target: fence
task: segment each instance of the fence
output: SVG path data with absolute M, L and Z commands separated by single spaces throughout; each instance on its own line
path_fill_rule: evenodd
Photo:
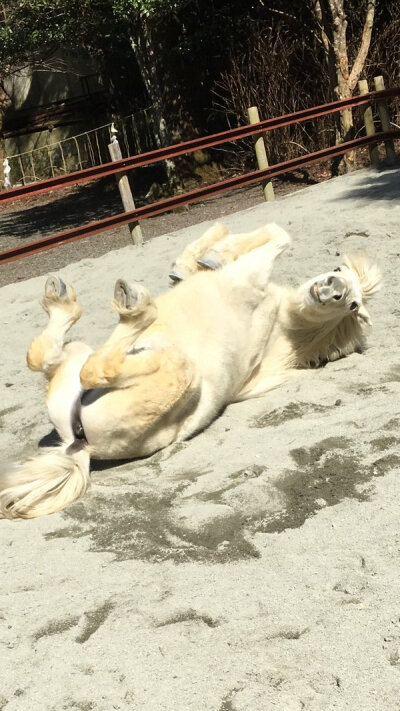
M 8 157 L 11 173 L 11 185 L 31 183 L 64 174 L 109 162 L 109 153 L 108 146 L 111 136 L 111 123 L 95 129 L 19 154 Z M 158 146 L 155 139 L 158 130 L 154 123 L 154 107 L 149 107 L 127 117 L 115 120 L 114 124 L 118 130 L 119 142 L 125 155 L 132 155 L 150 151 Z
M 94 234 L 134 222 L 241 187 L 258 183 L 311 164 L 328 160 L 365 146 L 370 146 L 400 138 L 400 128 L 368 135 L 273 165 L 267 168 L 231 178 L 150 204 L 129 212 L 125 212 L 27 244 L 22 245 L 0 253 L 0 263 L 6 263 L 28 255 L 54 248 L 63 243 L 72 242 Z M 346 100 L 338 101 L 230 130 L 172 146 L 159 149 L 139 155 L 76 172 L 69 175 L 64 175 L 23 187 L 19 187 L 0 193 L 0 203 L 7 203 L 35 194 L 41 194 L 67 186 L 122 172 L 204 149 L 252 136 L 256 136 L 267 131 L 339 112 L 346 108 L 361 106 L 368 106 L 372 103 L 382 104 L 383 100 L 400 95 L 400 87 L 386 90 L 364 93 Z

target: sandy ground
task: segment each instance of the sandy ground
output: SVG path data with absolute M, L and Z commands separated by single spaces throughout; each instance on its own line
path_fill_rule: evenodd
M 293 381 L 260 399 L 231 406 L 211 427 L 191 441 L 171 447 L 146 460 L 94 468 L 92 489 L 84 500 L 51 517 L 25 522 L 1 521 L 0 708 L 8 711 L 117 710 L 164 711 L 395 711 L 400 709 L 400 557 L 399 476 L 400 374 L 399 267 L 400 169 L 381 172 L 365 171 L 308 188 L 271 204 L 263 203 L 223 218 L 232 231 L 248 230 L 274 219 L 291 232 L 294 244 L 275 267 L 274 279 L 296 284 L 337 264 L 340 254 L 362 247 L 381 258 L 386 285 L 370 306 L 374 324 L 366 354 L 352 356 Z M 38 304 L 44 281 L 42 276 L 0 289 L 2 324 L 2 400 L 0 443 L 4 459 L 24 459 L 49 439 L 50 428 L 44 406 L 43 382 L 25 367 L 25 349 L 46 320 Z M 187 241 L 201 234 L 209 222 L 156 238 L 141 248 L 128 247 L 66 266 L 61 275 L 76 286 L 85 312 L 73 333 L 96 345 L 105 337 L 116 318 L 107 307 L 116 277 L 143 280 L 155 293 L 166 287 L 169 263 Z

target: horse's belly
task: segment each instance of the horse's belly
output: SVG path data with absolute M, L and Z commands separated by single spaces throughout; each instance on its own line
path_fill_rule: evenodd
M 81 411 L 81 420 L 84 433 L 90 447 L 91 453 L 94 458 L 110 460 L 115 459 L 128 459 L 149 455 L 161 448 L 166 446 L 175 440 L 179 431 L 179 426 L 171 417 L 169 421 L 160 419 L 156 427 L 151 418 L 151 413 L 144 402 L 141 409 L 135 398 L 135 389 L 128 388 L 119 390 L 101 390 L 91 391 L 92 395 L 84 401 Z

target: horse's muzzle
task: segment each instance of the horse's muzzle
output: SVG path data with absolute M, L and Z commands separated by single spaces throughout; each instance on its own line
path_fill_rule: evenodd
M 346 292 L 346 286 L 344 281 L 340 277 L 331 275 L 314 284 L 312 290 L 313 295 L 321 304 L 325 304 L 333 300 L 338 301 L 342 299 Z

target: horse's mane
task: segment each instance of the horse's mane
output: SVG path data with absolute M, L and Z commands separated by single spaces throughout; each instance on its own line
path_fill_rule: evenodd
M 360 283 L 363 297 L 363 300 L 367 300 L 380 289 L 382 281 L 382 273 L 378 263 L 376 260 L 371 260 L 365 252 L 360 251 L 349 255 L 344 255 L 343 263 L 355 273 Z

